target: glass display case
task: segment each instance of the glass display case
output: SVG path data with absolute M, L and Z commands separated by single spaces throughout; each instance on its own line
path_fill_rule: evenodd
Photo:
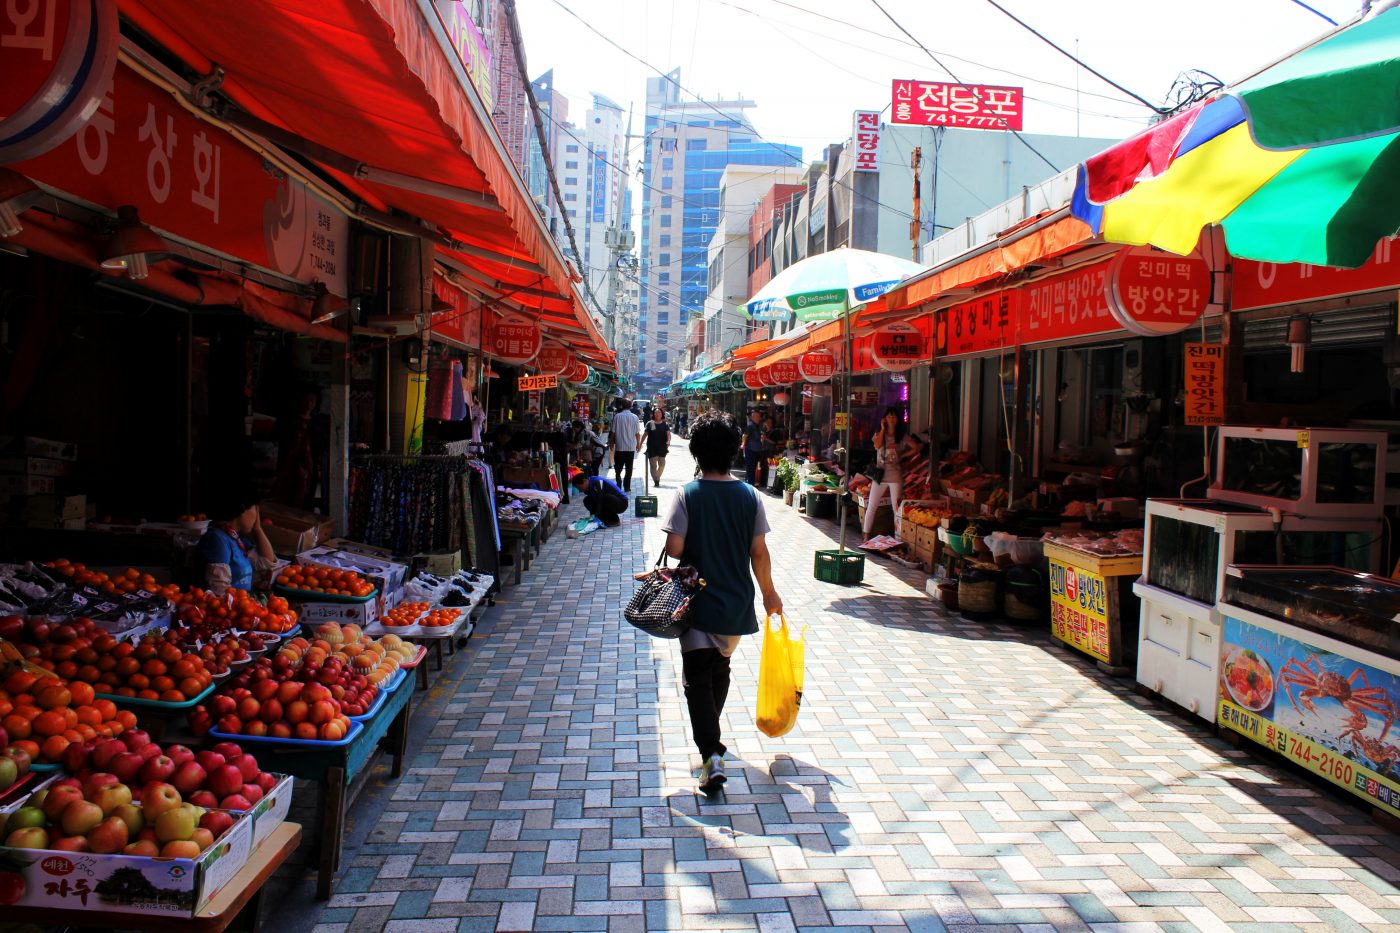
M 1309 429 L 1226 426 L 1220 428 L 1215 481 L 1208 494 L 1214 499 L 1317 517 L 1379 517 L 1384 505 L 1386 433 L 1377 431 L 1325 428 Z
M 1231 566 L 1217 611 L 1221 624 L 1217 711 L 1219 725 L 1265 746 L 1393 816 L 1400 816 L 1400 649 L 1400 582 L 1334 567 Z

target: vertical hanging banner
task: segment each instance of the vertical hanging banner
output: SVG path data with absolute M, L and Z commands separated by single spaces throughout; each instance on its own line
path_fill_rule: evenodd
M 855 111 L 852 140 L 855 157 L 853 170 L 857 172 L 878 173 L 879 169 L 878 156 L 880 137 L 880 111 Z
M 1191 426 L 1218 426 L 1225 422 L 1225 358 L 1223 345 L 1208 343 L 1186 343 L 1185 348 L 1184 364 L 1185 368 L 1185 424 Z

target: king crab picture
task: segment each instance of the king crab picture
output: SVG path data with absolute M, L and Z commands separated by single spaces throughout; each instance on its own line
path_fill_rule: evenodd
M 1281 669 L 1279 677 L 1295 710 L 1303 717 L 1305 707 L 1308 713 L 1317 714 L 1317 707 L 1312 701 L 1316 698 L 1337 700 L 1353 717 L 1348 722 L 1348 733 L 1359 736 L 1367 724 L 1366 713 L 1384 717 L 1384 725 L 1376 741 L 1383 740 L 1397 717 L 1397 708 L 1384 688 L 1371 686 L 1363 670 L 1358 666 L 1347 679 L 1324 668 L 1315 652 L 1302 663 L 1291 657 Z M 1360 717 L 1360 730 L 1351 726 Z M 1300 688 L 1295 697 L 1294 688 Z M 1362 686 L 1355 686 L 1359 680 Z
M 1400 760 L 1400 748 L 1364 734 L 1368 721 L 1365 713 L 1355 710 L 1345 724 L 1345 729 L 1339 734 L 1339 741 L 1350 740 L 1356 751 L 1375 764 L 1378 770 L 1383 774 L 1389 773 Z

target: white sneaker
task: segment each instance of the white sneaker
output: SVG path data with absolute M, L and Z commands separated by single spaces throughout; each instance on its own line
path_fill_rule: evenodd
M 699 789 L 706 794 L 710 794 L 718 790 L 727 780 L 725 773 L 723 759 L 718 755 L 712 755 L 702 766 L 699 785 Z

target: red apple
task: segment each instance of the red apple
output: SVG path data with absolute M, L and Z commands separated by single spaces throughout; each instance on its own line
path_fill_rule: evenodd
M 156 840 L 153 826 L 144 826 L 137 835 L 136 841 L 148 841 L 154 844 Z
M 69 805 L 77 801 L 84 801 L 84 797 L 81 787 L 77 787 L 70 784 L 58 784 L 51 787 L 43 803 L 43 811 L 50 823 L 59 823 L 62 814 Z
M 126 803 L 116 807 L 109 815 L 118 817 L 127 825 L 130 837 L 135 839 L 145 827 L 145 819 L 140 805 L 133 803 Z
M 208 750 L 198 752 L 195 759 L 200 766 L 204 768 L 206 772 L 210 772 L 220 766 L 225 764 L 227 760 L 224 755 L 214 751 Z
M 119 739 L 106 739 L 95 744 L 90 757 L 90 763 L 93 768 L 99 770 L 108 770 L 113 758 L 128 751 L 126 744 Z
M 91 800 L 96 792 L 105 787 L 116 785 L 121 783 L 114 774 L 102 772 L 92 772 L 84 779 L 82 785 L 84 796 Z
M 139 774 L 139 782 L 144 785 L 156 782 L 168 782 L 177 769 L 174 761 L 166 755 L 159 755 L 146 761 Z
M 264 794 L 270 793 L 277 784 L 278 779 L 275 775 L 265 772 L 260 772 L 254 782 L 263 790 Z
M 252 755 L 246 753 L 238 757 L 229 761 L 228 763 L 238 768 L 243 778 L 244 782 L 250 782 L 255 780 L 257 776 L 261 771 L 257 759 Z
M 170 783 L 187 799 L 202 787 L 207 777 L 207 771 L 194 760 L 188 760 L 181 764 L 170 779 Z
M 235 712 L 218 718 L 216 725 L 218 731 L 227 734 L 237 734 L 241 731 L 242 725 L 242 721 Z
M 131 784 L 136 783 L 140 772 L 145 763 L 145 759 L 138 753 L 128 751 L 118 755 L 110 761 L 108 766 L 113 774 L 123 783 Z
M 162 751 L 159 745 L 153 742 L 141 747 L 137 753 L 145 760 L 151 760 L 162 755 Z
M 255 804 L 263 798 L 263 790 L 256 783 L 245 783 L 242 787 L 240 792 L 241 796 L 245 797 L 250 803 Z
M 235 712 L 237 707 L 237 700 L 231 696 L 222 694 L 217 694 L 209 699 L 209 709 L 212 715 L 216 718 L 231 714 Z
M 204 814 L 199 821 L 199 827 L 209 830 L 216 839 L 235 823 L 234 817 L 229 813 L 217 810 L 212 810 Z
M 180 806 L 182 802 L 179 792 L 171 785 L 161 782 L 157 782 L 146 785 L 143 789 L 141 797 L 143 815 L 147 824 L 151 824 L 162 813 Z
M 178 744 L 169 746 L 165 749 L 165 753 L 175 764 L 178 767 L 188 761 L 194 760 L 196 757 L 195 753 L 185 745 Z
M 125 855 L 153 858 L 158 857 L 160 853 L 160 849 L 154 841 L 142 839 L 128 844 L 121 852 Z
M 209 773 L 207 783 L 208 789 L 221 798 L 239 792 L 245 782 L 240 769 L 236 766 L 229 763 Z
M 164 858 L 173 858 L 194 859 L 199 857 L 200 849 L 196 843 L 187 839 L 181 840 L 172 840 L 160 848 L 159 857 Z
M 100 808 L 105 816 L 113 815 L 114 811 L 123 805 L 129 805 L 132 801 L 132 792 L 126 784 L 113 783 L 99 788 L 89 796 L 90 800 Z
M 96 743 L 85 741 L 80 743 L 72 743 L 65 749 L 61 757 L 61 761 L 65 769 L 71 773 L 83 772 L 88 766 Z
M 60 817 L 59 823 L 66 835 L 73 836 L 85 835 L 104 820 L 105 816 L 100 806 L 86 800 L 77 800 L 67 805 Z
M 246 811 L 252 808 L 252 803 L 240 793 L 227 796 L 220 801 L 219 806 L 223 809 L 239 811 Z
M 128 826 L 121 818 L 113 816 L 104 820 L 88 834 L 88 841 L 92 851 L 101 854 L 108 854 L 122 851 L 130 843 Z
M 211 831 L 201 827 L 197 827 L 191 835 L 190 840 L 196 844 L 201 852 L 209 848 L 213 843 L 215 838 Z
M 82 836 L 70 836 L 51 840 L 49 848 L 60 851 L 81 852 L 91 851 L 89 843 L 86 837 Z
M 238 743 L 231 741 L 225 741 L 212 746 L 212 751 L 224 756 L 227 759 L 235 758 L 244 753 L 244 751 Z
M 191 795 L 188 802 L 194 805 L 205 808 L 210 808 L 217 807 L 218 803 L 218 798 L 210 791 L 206 789 L 202 789 Z
M 130 729 L 122 732 L 120 738 L 130 751 L 136 752 L 151 743 L 150 735 L 146 731 L 138 729 Z
M 10 745 L 5 747 L 1 754 L 5 757 L 10 758 L 16 762 L 18 773 L 21 777 L 29 772 L 32 762 L 32 757 L 27 750 L 22 747 L 14 746 Z

